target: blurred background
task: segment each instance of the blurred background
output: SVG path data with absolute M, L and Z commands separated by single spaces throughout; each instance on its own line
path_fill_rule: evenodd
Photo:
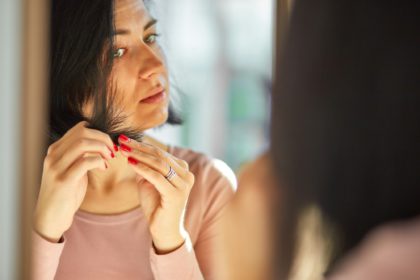
M 165 126 L 150 133 L 165 142 L 175 145 L 188 147 L 226 161 L 235 171 L 267 147 L 269 107 L 269 96 L 272 77 L 274 0 L 148 0 L 154 15 L 159 19 L 162 45 L 166 53 L 173 87 L 177 93 L 174 102 L 180 110 L 185 121 L 184 125 L 175 127 Z M 49 0 L 0 0 L 0 85 L 0 129 L 4 135 L 0 139 L 1 152 L 0 171 L 0 280 L 29 279 L 28 270 L 29 256 L 32 209 L 41 174 L 43 155 L 43 139 L 45 132 L 47 83 L 48 79 L 48 40 Z
M 4 137 L 0 137 L 0 145 L 2 148 L 0 159 L 0 279 L 16 279 L 16 272 L 18 253 L 19 236 L 18 231 L 20 219 L 19 194 L 19 161 L 20 153 L 19 149 L 20 125 L 20 104 L 22 88 L 21 84 L 22 38 L 22 3 L 19 1 L 10 1 L 0 0 L 0 36 L 1 40 L 0 49 L 0 129 Z
M 172 81 L 172 92 L 176 94 L 174 102 L 180 110 L 185 121 L 184 125 L 176 127 L 166 126 L 149 132 L 164 142 L 194 149 L 223 160 L 236 172 L 243 164 L 254 157 L 266 147 L 269 112 L 269 99 L 272 77 L 274 0 L 156 0 L 149 3 L 152 14 L 159 20 L 160 42 L 166 54 Z

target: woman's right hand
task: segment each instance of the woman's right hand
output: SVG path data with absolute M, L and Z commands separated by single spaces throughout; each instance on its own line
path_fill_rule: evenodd
M 86 128 L 87 122 L 80 122 L 68 131 L 61 139 L 49 146 L 47 154 L 44 160 L 42 179 L 40 190 L 34 216 L 34 230 L 44 238 L 52 242 L 58 242 L 66 230 L 70 228 L 74 215 L 79 208 L 85 196 L 88 183 L 88 179 L 87 175 L 88 171 L 96 169 L 107 169 L 107 161 L 113 157 L 113 143 L 111 139 L 108 135 L 97 130 Z

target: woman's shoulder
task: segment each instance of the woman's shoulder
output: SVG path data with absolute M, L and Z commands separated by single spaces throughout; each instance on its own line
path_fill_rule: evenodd
M 174 156 L 181 159 L 185 160 L 190 165 L 190 169 L 192 166 L 197 167 L 201 167 L 210 161 L 209 157 L 203 153 L 195 151 L 191 149 L 177 146 L 169 146 L 168 144 L 168 152 Z
M 223 161 L 219 159 L 213 158 L 203 153 L 195 151 L 191 149 L 174 146 L 169 146 L 168 152 L 176 157 L 186 161 L 188 163 L 190 171 L 196 176 L 196 181 L 204 181 L 200 183 L 216 183 L 221 180 L 228 184 L 231 189 L 235 192 L 237 183 L 235 174 L 229 166 Z
M 197 241 L 199 236 L 207 236 L 201 231 L 212 230 L 214 222 L 218 221 L 223 210 L 226 205 L 233 197 L 236 191 L 237 183 L 235 175 L 229 166 L 221 160 L 213 158 L 203 153 L 197 152 L 187 148 L 175 147 L 169 147 L 168 152 L 176 157 L 184 160 L 189 164 L 189 168 L 195 177 L 195 181 L 189 197 L 186 215 L 186 226 L 193 242 Z
M 420 272 L 420 216 L 411 220 L 407 221 L 394 222 L 380 226 L 372 231 L 366 238 L 359 247 L 348 255 L 337 268 L 337 274 L 336 272 L 330 280 L 376 279 L 418 279 Z

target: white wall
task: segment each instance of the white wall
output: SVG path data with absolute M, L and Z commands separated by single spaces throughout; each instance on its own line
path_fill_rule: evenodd
M 1 40 L 0 47 L 0 130 L 1 134 L 0 139 L 0 280 L 17 279 L 16 271 L 18 244 L 19 237 L 17 227 L 19 226 L 18 197 L 19 186 L 18 177 L 18 166 L 20 155 L 18 149 L 20 144 L 19 139 L 20 122 L 19 117 L 19 108 L 21 89 L 21 47 L 22 28 L 21 24 L 22 18 L 22 11 L 21 7 L 22 3 L 20 0 L 0 0 L 0 36 Z
M 160 39 L 167 57 L 170 72 L 175 80 L 175 84 L 186 94 L 182 98 L 182 107 L 186 122 L 182 127 L 174 128 L 164 127 L 153 134 L 166 143 L 188 146 L 193 149 L 224 160 L 235 169 L 242 163 L 252 158 L 266 146 L 267 137 L 266 130 L 268 118 L 267 93 L 264 82 L 271 79 L 272 64 L 273 0 L 153 0 L 152 11 L 159 20 L 158 28 L 163 35 Z

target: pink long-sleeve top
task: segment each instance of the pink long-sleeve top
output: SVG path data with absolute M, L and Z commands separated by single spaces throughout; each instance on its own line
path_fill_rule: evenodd
M 190 150 L 176 147 L 170 147 L 169 153 L 188 162 L 191 171 L 195 176 L 195 183 L 190 194 L 185 217 L 185 226 L 189 235 L 183 246 L 168 254 L 162 255 L 157 255 L 153 248 L 147 222 L 140 208 L 122 214 L 112 215 L 99 215 L 78 211 L 69 230 L 64 233 L 64 241 L 60 243 L 52 243 L 33 233 L 33 280 L 65 280 L 69 279 L 88 280 L 101 280 L 116 279 L 127 280 L 136 279 L 179 280 L 215 279 L 215 264 L 214 259 L 221 253 L 215 244 L 215 239 L 218 235 L 217 224 L 220 219 L 222 209 L 233 195 L 236 187 L 236 181 L 232 171 L 223 162 L 210 159 L 203 155 Z

